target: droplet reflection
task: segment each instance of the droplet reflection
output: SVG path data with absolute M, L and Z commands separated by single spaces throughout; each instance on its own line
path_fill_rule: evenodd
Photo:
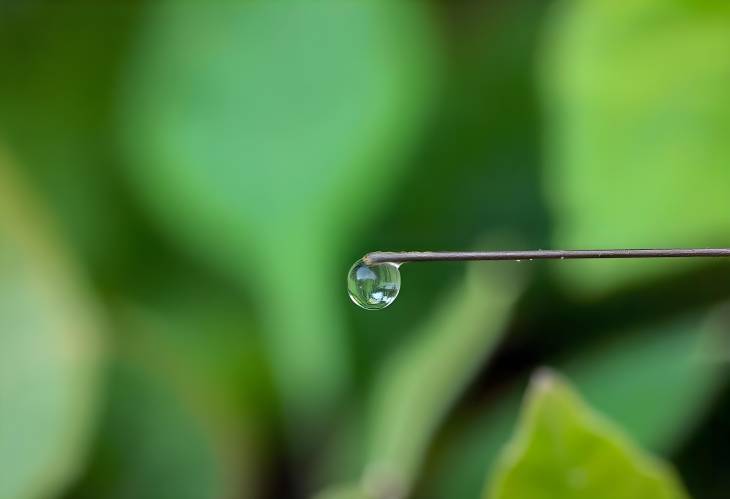
M 348 293 L 353 303 L 367 310 L 374 310 L 383 309 L 395 301 L 400 289 L 401 281 L 398 265 L 391 263 L 384 263 L 372 265 L 367 265 L 360 259 L 351 268 L 348 274 Z

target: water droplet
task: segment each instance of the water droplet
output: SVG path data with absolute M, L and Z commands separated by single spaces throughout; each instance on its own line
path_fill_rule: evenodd
M 395 301 L 400 289 L 401 281 L 398 265 L 390 262 L 372 265 L 367 265 L 360 259 L 351 268 L 348 274 L 348 293 L 352 301 L 363 309 L 372 310 L 383 309 Z

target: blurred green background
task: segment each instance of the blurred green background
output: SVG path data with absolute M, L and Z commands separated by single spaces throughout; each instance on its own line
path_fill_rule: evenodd
M 350 303 L 345 292 L 345 272 L 360 255 L 375 250 L 729 246 L 730 232 L 730 6 L 721 0 L 495 0 L 476 2 L 112 2 L 0 0 L 0 499 L 434 498 L 726 498 L 730 489 L 730 388 L 727 384 L 730 266 L 721 260 L 461 263 L 415 264 L 402 268 L 403 289 L 396 303 L 383 312 L 364 312 Z M 520 403 L 531 375 L 542 365 L 555 369 L 535 376 L 520 416 Z

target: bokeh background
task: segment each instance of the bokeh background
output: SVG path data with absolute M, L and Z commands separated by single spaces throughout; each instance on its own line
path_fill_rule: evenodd
M 728 246 L 730 228 L 730 6 L 715 0 L 535 0 L 464 2 L 109 2 L 0 1 L 0 499 L 65 498 L 203 499 L 312 497 L 431 498 L 481 498 L 501 450 L 518 425 L 519 404 L 529 377 L 539 366 L 551 366 L 639 446 L 671 462 L 693 498 L 725 498 L 730 490 L 730 392 L 726 380 L 730 265 L 720 260 L 412 264 L 403 268 L 403 289 L 396 303 L 383 312 L 364 312 L 350 303 L 345 292 L 345 272 L 359 256 L 374 249 L 499 249 Z

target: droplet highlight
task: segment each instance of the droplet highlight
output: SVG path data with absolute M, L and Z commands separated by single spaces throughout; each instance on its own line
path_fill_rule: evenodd
M 353 265 L 348 273 L 348 293 L 351 300 L 357 305 L 366 310 L 377 310 L 385 308 L 394 302 L 400 290 L 401 282 L 399 267 L 396 263 L 382 263 L 371 265 L 367 265 L 360 259 Z

